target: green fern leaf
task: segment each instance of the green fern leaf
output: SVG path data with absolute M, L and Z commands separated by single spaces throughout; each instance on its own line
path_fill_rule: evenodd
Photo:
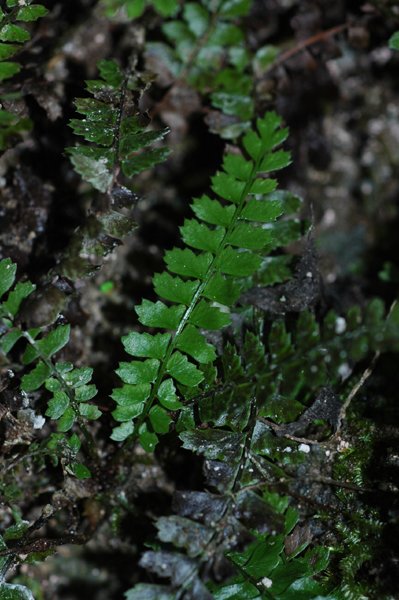
M 388 42 L 389 48 L 393 50 L 399 50 L 399 31 L 396 31 L 390 38 Z
M 160 363 L 157 359 L 149 359 L 141 362 L 137 361 L 126 363 L 120 363 L 120 367 L 116 372 L 125 383 L 134 384 L 152 383 L 156 378 Z
M 30 39 L 30 35 L 28 31 L 21 27 L 16 25 L 11 24 L 7 24 L 2 26 L 0 25 L 0 41 L 5 42 L 15 42 L 24 43 Z
M 16 272 L 16 265 L 12 263 L 11 259 L 4 259 L 0 261 L 0 299 L 12 286 L 15 280 Z
M 0 583 L 0 597 L 4 600 L 34 600 L 32 592 L 25 586 L 17 584 L 5 583 Z
M 95 98 L 78 98 L 75 102 L 76 109 L 84 118 L 71 120 L 69 124 L 75 134 L 83 137 L 85 141 L 95 145 L 79 145 L 66 149 L 72 163 L 79 174 L 101 192 L 110 192 L 116 185 L 119 169 L 127 179 L 150 168 L 167 157 L 169 151 L 164 148 L 148 149 L 150 145 L 162 140 L 168 131 L 147 131 L 140 123 L 138 114 L 132 116 L 131 82 L 129 73 L 123 73 L 115 61 L 102 60 L 98 64 L 101 79 L 87 81 L 87 89 Z
M 31 4 L 31 0 L 25 0 L 24 6 L 21 6 L 17 3 L 7 3 L 7 7 L 0 11 L 0 81 L 4 81 L 9 79 L 21 71 L 21 65 L 17 62 L 7 60 L 23 50 L 25 43 L 31 39 L 30 33 L 24 28 L 17 23 L 33 22 L 46 15 L 48 11 L 42 4 Z M 6 110 L 0 108 L 0 150 L 4 150 L 8 145 L 11 140 L 20 134 L 30 130 L 32 126 L 30 119 L 26 117 L 22 117 Z

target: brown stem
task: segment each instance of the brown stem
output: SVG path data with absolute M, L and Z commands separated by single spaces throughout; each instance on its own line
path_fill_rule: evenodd
M 62 545 L 72 544 L 79 545 L 86 543 L 89 539 L 84 535 L 69 535 L 62 537 L 53 539 L 47 538 L 40 538 L 24 544 L 17 544 L 13 547 L 5 549 L 0 551 L 0 556 L 25 555 L 34 552 L 44 552 Z
M 338 25 L 327 30 L 319 32 L 310 37 L 303 40 L 291 48 L 282 53 L 266 70 L 262 75 L 263 76 L 269 73 L 279 66 L 283 64 L 292 57 L 309 47 L 319 42 L 324 41 L 330 37 L 334 36 L 348 28 L 348 23 Z

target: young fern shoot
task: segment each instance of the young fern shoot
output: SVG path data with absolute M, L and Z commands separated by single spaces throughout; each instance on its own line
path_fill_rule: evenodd
M 223 169 L 212 178 L 213 198 L 206 196 L 194 199 L 192 208 L 197 218 L 188 219 L 180 229 L 186 248 L 167 251 L 165 255 L 166 271 L 154 276 L 153 282 L 156 293 L 162 299 L 155 302 L 144 300 L 136 309 L 141 325 L 165 331 L 154 334 L 133 332 L 122 339 L 126 351 L 135 358 L 130 362 L 122 362 L 117 372 L 124 385 L 114 390 L 112 396 L 118 405 L 112 414 L 121 424 L 113 430 L 112 439 L 121 441 L 131 436 L 138 437 L 143 447 L 150 452 L 155 448 L 159 434 L 167 433 L 171 420 L 169 413 L 182 407 L 182 400 L 198 391 L 216 357 L 216 350 L 205 338 L 201 330 L 219 330 L 230 323 L 230 308 L 238 300 L 246 280 L 260 267 L 264 254 L 287 243 L 287 227 L 275 220 L 290 210 L 281 194 L 275 193 L 277 181 L 264 176 L 290 164 L 290 153 L 275 149 L 287 138 L 288 130 L 280 128 L 281 119 L 272 112 L 257 120 L 256 129 L 246 133 L 242 138 L 245 154 L 227 153 L 223 163 Z

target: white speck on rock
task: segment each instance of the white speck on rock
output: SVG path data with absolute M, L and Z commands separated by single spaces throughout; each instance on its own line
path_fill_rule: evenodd
M 41 429 L 44 425 L 46 421 L 44 417 L 40 415 L 36 415 L 36 413 L 33 419 L 33 428 L 36 429 Z
M 310 446 L 308 444 L 302 443 L 301 443 L 298 448 L 298 450 L 304 453 L 309 453 L 310 451 Z
M 18 417 L 23 419 L 31 424 L 34 429 L 40 429 L 45 425 L 46 420 L 43 416 L 36 414 L 34 410 L 30 408 L 25 408 L 18 411 Z
M 347 362 L 343 363 L 338 367 L 338 373 L 341 377 L 343 381 L 344 380 L 348 378 L 352 371 L 352 370 Z
M 335 333 L 340 334 L 342 334 L 346 329 L 346 320 L 342 317 L 337 317 L 335 323 Z
M 348 441 L 344 440 L 340 440 L 339 445 L 338 443 L 338 448 L 337 448 L 339 452 L 344 452 L 350 448 L 350 445 Z

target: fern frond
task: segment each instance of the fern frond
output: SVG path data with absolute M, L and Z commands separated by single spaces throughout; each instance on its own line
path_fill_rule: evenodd
M 97 407 L 90 402 L 97 394 L 96 386 L 90 383 L 93 370 L 87 367 L 75 368 L 69 363 L 54 362 L 54 356 L 67 345 L 70 335 L 70 325 L 58 325 L 49 330 L 44 327 L 26 329 L 19 323 L 18 318 L 22 303 L 34 292 L 35 286 L 29 281 L 15 283 L 17 266 L 9 259 L 2 259 L 0 263 L 0 353 L 6 358 L 16 345 L 24 345 L 22 356 L 22 366 L 32 365 L 31 370 L 22 376 L 20 390 L 27 395 L 44 387 L 52 394 L 45 415 L 57 421 L 58 432 L 64 434 L 72 429 L 75 422 L 79 425 L 87 444 L 92 459 L 95 455 L 95 447 L 84 421 L 100 418 L 101 414 Z M 79 478 L 90 476 L 89 469 L 72 459 L 66 467 Z M 76 457 L 80 447 L 80 440 L 74 434 L 69 438 L 62 436 L 71 451 L 71 456 Z
M 77 112 L 85 116 L 81 119 L 71 119 L 70 126 L 76 135 L 81 135 L 88 144 L 67 148 L 68 153 L 77 172 L 97 189 L 103 192 L 110 192 L 115 187 L 120 170 L 127 179 L 152 167 L 159 162 L 165 159 L 169 152 L 166 148 L 148 149 L 151 145 L 163 139 L 168 130 L 152 131 L 141 125 L 139 113 L 134 110 L 131 93 L 136 85 L 130 73 L 123 73 L 115 61 L 104 60 L 99 62 L 100 79 L 87 81 L 87 90 L 95 97 L 91 98 L 78 98 L 75 103 Z
M 221 118 L 208 118 L 208 124 L 214 123 L 210 128 L 226 139 L 237 139 L 242 133 L 250 128 L 254 113 L 254 102 L 252 97 L 253 79 L 247 71 L 251 68 L 251 56 L 245 45 L 244 33 L 239 25 L 239 19 L 249 14 L 251 0 L 240 0 L 212 2 L 203 0 L 199 2 L 184 2 L 180 17 L 163 24 L 162 29 L 168 43 L 156 42 L 147 44 L 146 54 L 150 63 L 156 62 L 164 65 L 178 83 L 182 81 L 187 82 L 202 94 L 208 96 L 216 114 L 221 114 Z
M 275 150 L 286 138 L 288 130 L 280 129 L 281 119 L 274 113 L 269 113 L 257 122 L 257 130 L 248 132 L 242 139 L 246 154 L 226 154 L 222 169 L 212 179 L 213 198 L 206 196 L 194 200 L 193 209 L 198 218 L 188 219 L 180 229 L 186 248 L 167 251 L 164 258 L 168 271 L 154 276 L 154 286 L 159 297 L 171 303 L 144 301 L 136 309 L 141 325 L 173 331 L 163 336 L 164 343 L 157 349 L 141 340 L 148 340 L 148 334 L 133 333 L 123 339 L 125 349 L 137 359 L 129 363 L 122 363 L 118 373 L 123 381 L 126 394 L 118 390 L 117 402 L 124 405 L 123 414 L 118 408 L 113 416 L 123 424 L 113 431 L 113 439 L 120 441 L 133 434 L 138 435 L 145 449 L 153 449 L 159 433 L 164 432 L 170 419 L 162 406 L 160 394 L 162 384 L 169 386 L 175 398 L 175 386 L 196 390 L 205 377 L 202 366 L 215 360 L 215 350 L 203 337 L 200 329 L 217 330 L 231 323 L 230 308 L 237 300 L 246 281 L 260 266 L 264 254 L 282 244 L 278 223 L 273 222 L 285 212 L 284 198 L 275 199 L 271 196 L 277 185 L 277 181 L 264 177 L 270 172 L 284 167 L 291 161 L 288 152 Z M 144 397 L 140 388 L 139 402 L 134 401 L 137 386 L 146 385 Z M 131 414 L 125 409 L 131 406 Z

